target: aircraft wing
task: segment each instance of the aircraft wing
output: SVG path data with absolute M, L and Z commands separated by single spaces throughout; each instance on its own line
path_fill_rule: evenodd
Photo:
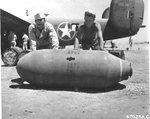
M 23 32 L 27 33 L 28 31 L 27 32 L 28 29 L 28 25 L 31 23 L 27 23 L 29 22 L 22 20 L 24 19 L 18 18 L 18 17 L 11 14 L 1 9 L 0 8 L 1 18 L 1 24 L 2 30 L 7 28 L 7 29 L 17 32 Z
M 2 46 L 1 44 L 2 51 L 9 47 L 8 44 L 8 36 L 10 31 L 12 31 L 16 33 L 18 41 L 17 39 L 17 46 L 21 47 L 22 43 L 22 33 L 25 32 L 23 33 L 28 33 L 28 27 L 30 23 L 14 15 L 9 13 L 4 10 L 0 9 L 0 13 L 1 17 L 0 16 L 1 20 L 0 18 L 1 22 L 1 40 Z

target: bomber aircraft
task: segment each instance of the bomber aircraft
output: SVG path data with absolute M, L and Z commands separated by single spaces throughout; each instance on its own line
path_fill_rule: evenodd
M 64 50 L 66 49 L 58 50 L 53 50 L 46 49 L 42 50 L 38 50 L 27 54 L 21 58 L 19 60 L 16 67 L 18 73 L 23 80 L 35 85 L 39 86 L 50 87 L 54 86 L 63 87 L 69 87 L 92 88 L 105 88 L 114 85 L 118 82 L 123 80 L 127 80 L 129 76 L 132 77 L 132 70 L 131 63 L 128 62 L 112 55 L 110 54 L 115 54 L 114 51 L 109 53 L 104 51 L 88 51 L 75 49 L 73 50 Z M 144 5 L 143 0 L 112 0 L 109 8 L 106 8 L 102 15 L 102 19 L 97 20 L 101 25 L 104 41 L 113 40 L 126 37 L 132 36 L 136 34 L 142 26 L 144 9 Z M 54 26 L 58 36 L 60 42 L 60 46 L 73 45 L 75 41 L 75 36 L 78 29 L 78 25 L 83 22 L 83 19 L 50 19 L 47 16 L 46 20 L 51 22 Z M 2 50 L 7 49 L 6 37 L 7 39 L 7 31 L 12 30 L 16 32 L 19 38 L 18 39 L 22 39 L 21 38 L 22 32 L 28 33 L 28 27 L 31 22 L 23 20 L 1 9 L 2 41 Z M 20 42 L 21 44 L 21 40 L 17 42 Z M 121 51 L 117 51 L 118 53 Z
M 102 30 L 104 39 L 104 41 L 111 40 L 115 40 L 115 39 L 127 37 L 135 35 L 139 30 L 142 26 L 144 9 L 144 5 L 143 0 L 112 0 L 109 8 L 105 9 L 102 15 L 102 19 L 97 19 L 97 20 L 101 25 Z M 23 32 L 28 34 L 28 27 L 30 23 L 34 22 L 35 21 L 31 20 L 26 21 L 8 12 L 1 9 L 0 8 L 1 14 L 1 27 L 2 51 L 9 47 L 6 39 L 9 31 L 13 31 L 17 34 L 18 38 L 17 44 L 18 44 L 19 48 L 22 42 L 21 37 Z M 62 19 L 56 18 L 49 18 L 49 16 L 47 16 L 46 20 L 51 23 L 53 24 L 59 38 L 60 46 L 73 45 L 74 43 L 74 38 L 79 24 L 83 22 L 83 18 L 78 19 L 74 19 L 70 18 L 65 19 L 61 18 Z
M 111 7 L 106 8 L 103 13 L 101 19 L 96 19 L 96 21 L 100 23 L 103 35 L 104 41 L 113 40 L 120 39 L 118 38 L 130 37 L 138 33 L 139 29 L 142 27 L 144 10 L 144 4 L 143 0 L 112 0 L 110 6 Z M 7 65 L 16 65 L 20 52 L 22 52 L 22 49 L 18 47 L 22 47 L 22 37 L 23 33 L 29 34 L 28 33 L 28 26 L 35 21 L 32 19 L 28 19 L 28 21 L 26 21 L 8 12 L 1 9 L 0 8 L 1 14 L 1 50 L 2 58 L 3 62 Z M 69 45 L 73 45 L 75 41 L 75 36 L 78 29 L 79 24 L 84 22 L 82 18 L 78 19 L 72 18 L 50 18 L 48 14 L 46 14 L 46 20 L 51 23 L 52 23 L 58 35 L 60 48 L 65 48 L 65 46 Z M 11 53 L 10 54 L 14 55 L 11 57 L 7 52 L 9 47 L 10 47 L 8 41 L 8 36 L 10 31 L 14 31 L 17 35 L 18 38 L 17 43 L 17 47 L 13 49 L 9 49 L 10 50 L 11 50 L 16 53 Z M 125 56 L 123 50 L 117 51 L 119 50 L 113 51 L 115 50 L 109 50 L 109 54 L 110 53 L 123 59 L 125 59 Z M 21 57 L 27 53 L 23 53 L 19 56 Z M 28 47 L 30 47 L 29 44 L 31 43 L 28 43 Z

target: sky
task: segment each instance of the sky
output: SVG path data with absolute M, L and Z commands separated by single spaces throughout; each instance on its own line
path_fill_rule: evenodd
M 28 17 L 33 17 L 37 12 L 41 12 L 45 13 L 50 14 L 51 17 L 61 17 L 65 18 L 69 17 L 74 18 L 83 18 L 84 12 L 87 10 L 91 10 L 96 13 L 97 18 L 100 19 L 104 10 L 108 7 L 110 6 L 110 4 L 111 0 L 3 0 L 0 5 L 0 8 L 5 10 L 23 19 L 28 19 Z M 148 27 L 145 28 L 140 30 L 139 32 L 134 38 L 138 40 L 148 40 Z M 145 8 L 144 16 L 144 20 L 143 24 L 146 25 L 148 24 L 148 0 L 144 0 Z M 26 14 L 26 10 L 28 10 L 29 15 L 27 18 Z M 142 37 L 145 36 L 145 38 Z
M 25 17 L 25 13 L 27 9 L 29 11 L 29 15 L 33 16 L 34 14 L 38 12 L 42 12 L 50 14 L 50 15 L 56 17 L 54 16 L 63 17 L 83 17 L 84 11 L 89 9 L 97 13 L 97 17 L 101 17 L 102 12 L 110 5 L 110 0 L 74 0 L 31 0 L 3 0 L 2 4 L 0 6 L 3 9 L 16 15 L 21 17 Z

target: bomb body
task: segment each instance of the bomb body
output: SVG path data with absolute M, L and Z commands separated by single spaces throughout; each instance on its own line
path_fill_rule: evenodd
M 105 88 L 114 85 L 119 82 L 123 80 L 127 80 L 132 74 L 132 68 L 130 63 L 126 61 L 116 57 L 105 51 L 80 50 L 53 50 L 46 49 L 42 50 L 39 50 L 31 52 L 22 57 L 19 61 L 16 68 L 18 73 L 22 79 L 30 83 L 38 86 L 47 87 L 66 87 L 73 88 L 71 87 L 88 88 Z

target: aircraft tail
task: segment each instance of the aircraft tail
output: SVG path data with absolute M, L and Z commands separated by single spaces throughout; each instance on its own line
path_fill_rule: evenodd
M 143 0 L 112 0 L 110 8 L 108 10 L 106 9 L 103 14 L 103 17 L 107 18 L 109 17 L 109 19 L 107 23 L 105 28 L 104 33 L 103 35 L 105 40 L 113 39 L 117 37 L 119 38 L 131 36 L 136 34 L 139 30 L 142 25 L 143 21 L 144 8 L 144 4 Z M 107 35 L 110 34 L 109 36 Z M 109 15 L 108 14 L 109 11 Z

